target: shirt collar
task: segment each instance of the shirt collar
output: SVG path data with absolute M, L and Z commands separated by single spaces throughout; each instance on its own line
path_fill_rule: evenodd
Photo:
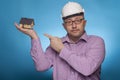
M 78 42 L 81 40 L 87 42 L 88 36 L 86 32 L 79 38 Z M 67 34 L 66 36 L 62 38 L 62 42 L 65 43 L 66 42 L 71 43 L 70 39 L 69 38 Z

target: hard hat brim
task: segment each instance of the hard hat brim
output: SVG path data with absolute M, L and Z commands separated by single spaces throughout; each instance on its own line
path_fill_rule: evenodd
M 81 12 L 79 13 L 74 14 L 64 17 L 61 18 L 64 20 L 71 17 L 83 15 L 84 17 L 84 12 Z

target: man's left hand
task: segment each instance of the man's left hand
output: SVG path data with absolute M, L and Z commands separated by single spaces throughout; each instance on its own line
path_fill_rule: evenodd
M 60 53 L 60 52 L 64 47 L 64 46 L 60 38 L 56 37 L 54 37 L 48 34 L 44 34 L 45 36 L 49 38 L 50 42 L 50 46 L 56 51 L 59 53 Z

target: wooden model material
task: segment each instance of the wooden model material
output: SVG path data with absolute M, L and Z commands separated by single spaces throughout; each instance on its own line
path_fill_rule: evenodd
M 22 27 L 26 29 L 32 29 L 34 25 L 34 19 L 28 18 L 21 18 L 20 23 L 20 27 Z

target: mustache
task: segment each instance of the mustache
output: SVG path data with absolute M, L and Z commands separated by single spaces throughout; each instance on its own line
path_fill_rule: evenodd
M 70 31 L 80 31 L 80 29 L 73 29 Z

